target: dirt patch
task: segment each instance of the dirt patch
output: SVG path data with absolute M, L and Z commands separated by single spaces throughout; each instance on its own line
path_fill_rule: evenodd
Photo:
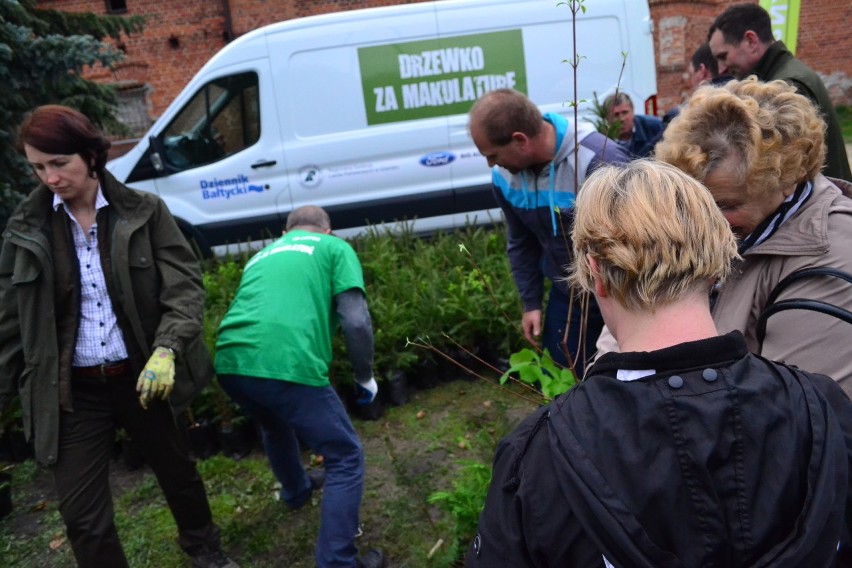
M 388 568 L 449 566 L 453 564 L 426 558 L 431 548 L 436 547 L 435 557 L 451 557 L 452 527 L 449 516 L 438 506 L 427 503 L 432 492 L 451 490 L 465 459 L 490 464 L 497 441 L 536 406 L 479 380 L 442 383 L 428 390 L 410 390 L 407 405 L 387 408 L 380 421 L 353 421 L 365 448 L 366 469 L 361 514 L 363 533 L 356 542 L 361 549 L 380 548 L 387 554 Z M 226 550 L 245 568 L 266 567 L 313 568 L 313 545 L 319 527 L 320 497 L 300 511 L 290 512 L 273 498 L 275 481 L 259 446 L 239 462 L 219 455 L 199 463 Z M 18 466 L 21 480 L 13 485 L 14 512 L 0 522 L 0 566 L 25 568 L 40 567 L 62 568 L 75 566 L 58 512 L 51 473 L 29 462 Z M 174 528 L 167 525 L 154 535 L 145 521 L 154 511 L 162 516 L 166 504 L 148 466 L 130 471 L 118 456 L 111 465 L 111 484 L 118 515 L 123 516 L 119 529 L 131 566 L 186 566 L 190 564 L 174 544 Z M 311 457 L 306 451 L 304 458 L 307 464 Z M 7 551 L 15 557 L 4 558 Z

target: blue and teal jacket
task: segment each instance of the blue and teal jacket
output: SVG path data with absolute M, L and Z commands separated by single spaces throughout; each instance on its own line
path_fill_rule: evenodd
M 556 128 L 556 149 L 553 161 L 537 174 L 530 169 L 514 174 L 495 165 L 492 176 L 493 190 L 497 201 L 504 213 L 507 227 L 507 250 L 512 273 L 521 297 L 524 311 L 542 309 L 544 275 L 564 292 L 569 292 L 564 280 L 566 269 L 572 259 L 570 235 L 576 193 L 574 175 L 574 156 L 575 140 L 574 131 L 565 117 L 554 113 L 544 114 L 544 119 Z M 590 125 L 583 125 L 578 130 L 579 149 L 578 156 L 579 185 L 600 163 L 627 163 L 630 157 L 619 144 L 599 133 Z

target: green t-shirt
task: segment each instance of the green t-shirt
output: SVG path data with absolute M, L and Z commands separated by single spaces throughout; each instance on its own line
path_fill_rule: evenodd
M 218 374 L 234 374 L 281 380 L 312 386 L 329 385 L 328 372 L 332 356 L 332 335 L 338 323 L 332 300 L 335 295 L 353 288 L 364 290 L 362 270 L 355 252 L 347 242 L 335 236 L 294 229 L 259 252 L 247 262 L 235 297 L 220 326 L 216 349 L 215 366 Z

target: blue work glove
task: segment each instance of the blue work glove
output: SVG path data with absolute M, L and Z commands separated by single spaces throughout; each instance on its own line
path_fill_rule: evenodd
M 375 399 L 378 392 L 378 384 L 372 376 L 368 381 L 360 382 L 356 382 L 356 387 L 357 397 L 356 401 L 358 405 L 370 405 Z

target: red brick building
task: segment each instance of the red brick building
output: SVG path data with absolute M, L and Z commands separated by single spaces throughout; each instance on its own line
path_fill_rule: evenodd
M 118 46 L 127 53 L 127 61 L 114 71 L 96 70 L 90 74 L 98 80 L 119 83 L 124 101 L 123 120 L 141 134 L 150 121 L 161 113 L 200 67 L 230 40 L 268 23 L 316 14 L 361 8 L 419 2 L 423 0 L 206 0 L 44 0 L 37 2 L 39 7 L 71 11 L 86 11 L 103 14 L 110 13 L 146 16 L 145 33 L 125 38 Z M 686 87 L 684 79 L 687 61 L 696 47 L 705 40 L 707 30 L 716 15 L 728 5 L 744 0 L 649 0 L 654 29 L 659 109 L 663 111 L 679 103 Z M 833 0 L 801 0 L 797 56 L 821 73 L 837 104 L 852 104 L 852 39 L 848 32 L 848 22 L 852 21 L 852 3 Z M 594 10 L 594 0 L 587 2 L 588 10 Z

